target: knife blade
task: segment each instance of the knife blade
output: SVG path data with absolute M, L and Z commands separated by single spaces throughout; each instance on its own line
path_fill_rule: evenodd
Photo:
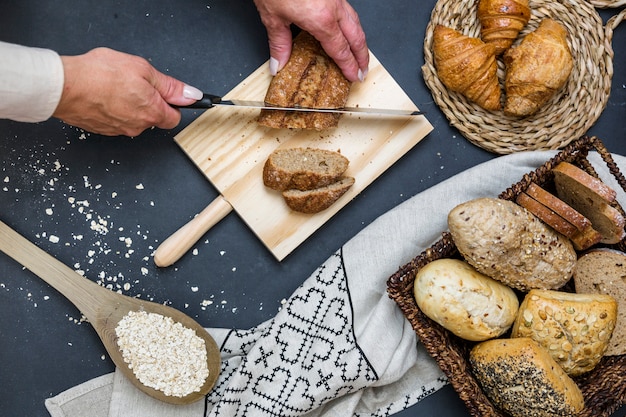
M 289 111 L 319 112 L 328 113 L 355 113 L 392 116 L 416 116 L 423 115 L 423 112 L 415 110 L 385 109 L 380 108 L 358 107 L 326 108 L 298 107 L 300 106 L 290 107 L 282 107 L 269 105 L 262 101 L 238 100 L 237 99 L 223 100 L 222 97 L 205 93 L 201 99 L 187 106 L 179 106 L 179 108 L 208 109 L 218 106 L 240 107 L 270 110 Z

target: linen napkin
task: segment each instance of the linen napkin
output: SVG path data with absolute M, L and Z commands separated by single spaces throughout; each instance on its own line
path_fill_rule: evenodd
M 208 329 L 222 350 L 222 371 L 215 388 L 203 401 L 184 406 L 169 405 L 151 398 L 137 390 L 119 371 L 93 379 L 46 400 L 46 406 L 52 417 L 133 417 L 299 416 L 312 417 L 359 416 L 388 416 L 412 405 L 444 386 L 448 381 L 420 344 L 413 329 L 386 292 L 386 281 L 397 269 L 436 241 L 447 228 L 447 212 L 460 203 L 476 197 L 495 196 L 555 154 L 555 152 L 525 152 L 499 157 L 463 172 L 417 195 L 384 214 L 350 240 L 305 280 L 273 319 L 246 330 Z M 624 197 L 599 158 L 590 157 L 603 178 L 617 190 L 624 205 Z M 623 171 L 626 166 L 626 158 L 615 156 L 616 161 Z

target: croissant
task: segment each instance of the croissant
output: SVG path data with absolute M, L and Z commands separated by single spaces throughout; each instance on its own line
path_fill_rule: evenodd
M 495 54 L 495 46 L 488 44 L 477 38 L 467 36 L 453 29 L 438 24 L 433 31 L 433 49 L 434 61 L 438 76 L 442 83 L 450 90 L 461 94 L 471 101 L 487 110 L 494 111 L 501 109 L 501 91 L 497 75 L 497 66 Z
M 508 115 L 522 117 L 532 115 L 560 89 L 565 85 L 573 67 L 573 58 L 567 43 L 567 31 L 560 23 L 548 18 L 542 20 L 538 28 L 526 36 L 519 45 L 510 49 L 504 54 L 503 59 L 506 67 L 505 88 L 506 97 L 504 113 Z
M 484 42 L 489 43 L 493 43 L 496 47 L 496 55 L 500 55 L 512 45 L 519 33 L 526 25 L 529 21 L 530 17 L 530 9 L 528 0 L 479 0 L 477 11 L 477 16 L 481 24 L 481 37 Z

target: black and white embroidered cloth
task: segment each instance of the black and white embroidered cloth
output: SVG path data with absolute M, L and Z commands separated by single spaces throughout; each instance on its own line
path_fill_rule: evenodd
M 135 389 L 120 372 L 96 378 L 47 400 L 46 405 L 52 417 L 149 417 L 233 417 L 237 416 L 374 417 L 388 416 L 417 402 L 446 384 L 441 371 L 423 349 L 409 323 L 386 293 L 386 281 L 397 269 L 438 239 L 447 226 L 445 214 L 456 205 L 473 198 L 497 195 L 528 172 L 543 164 L 555 152 L 525 152 L 500 157 L 466 171 L 408 200 L 379 218 L 348 242 L 313 273 L 294 293 L 274 318 L 249 330 L 208 329 L 222 348 L 222 371 L 216 387 L 206 400 L 186 406 L 173 406 L 153 399 Z M 626 158 L 614 156 L 623 171 L 626 166 Z

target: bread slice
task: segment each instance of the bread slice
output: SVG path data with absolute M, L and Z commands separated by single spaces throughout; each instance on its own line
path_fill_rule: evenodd
M 554 360 L 546 350 L 530 338 L 521 337 L 509 339 L 492 339 L 478 344 L 470 351 L 470 362 L 474 374 L 480 383 L 487 397 L 499 408 L 514 417 L 539 417 L 574 416 L 584 409 L 584 401 L 581 391 L 575 383 Z
M 328 208 L 347 192 L 350 187 L 354 184 L 355 180 L 353 177 L 345 177 L 340 180 L 329 185 L 310 190 L 301 190 L 293 189 L 285 190 L 282 194 L 287 204 L 292 210 L 310 214 L 319 212 Z
M 526 191 L 528 195 L 559 215 L 573 225 L 580 231 L 584 231 L 587 227 L 591 226 L 590 220 L 566 203 L 551 193 L 542 188 L 538 185 L 534 183 L 531 183 Z
M 516 199 L 517 204 L 525 208 L 545 223 L 552 227 L 556 231 L 569 238 L 575 235 L 578 231 L 577 227 L 560 216 L 560 215 L 533 198 L 529 194 L 521 192 Z
M 616 200 L 616 192 L 601 181 L 579 168 L 566 162 L 562 162 L 553 169 L 557 196 L 590 220 L 593 226 L 602 236 L 601 243 L 612 244 L 617 243 L 626 237 L 625 227 L 626 221 L 620 212 L 610 205 Z
M 520 193 L 516 200 L 517 203 L 528 210 L 555 230 L 570 239 L 575 249 L 579 251 L 585 250 L 601 241 L 602 235 L 593 228 L 590 221 L 564 202 L 535 184 L 531 183 L 525 193 Z
M 284 68 L 272 79 L 265 97 L 265 104 L 282 107 L 340 108 L 345 107 L 352 84 L 347 80 L 335 62 L 326 54 L 318 41 L 307 32 L 301 31 L 294 40 L 291 56 Z M 340 117 L 339 113 L 305 112 L 262 110 L 257 122 L 265 127 L 278 128 L 308 129 L 323 130 L 337 126 Z
M 323 187 L 339 180 L 348 167 L 349 160 L 338 152 L 314 148 L 288 148 L 275 150 L 266 160 L 263 171 L 263 181 L 266 186 L 279 191 L 283 191 L 289 189 L 308 190 Z
M 626 253 L 612 249 L 600 248 L 594 249 L 579 257 L 573 273 L 576 292 L 581 293 L 593 293 L 610 295 L 618 301 L 618 312 L 616 324 L 605 355 L 619 355 L 626 354 Z
M 516 319 L 512 327 L 511 337 L 530 337 L 546 349 L 555 361 L 571 376 L 577 376 L 592 370 L 600 361 L 606 350 L 617 319 L 617 303 L 614 297 L 604 294 L 580 294 L 557 291 L 531 290 L 526 295 L 518 311 Z

